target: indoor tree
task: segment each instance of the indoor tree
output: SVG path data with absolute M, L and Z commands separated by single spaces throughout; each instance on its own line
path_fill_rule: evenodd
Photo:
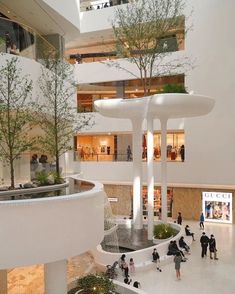
M 18 59 L 16 57 L 6 60 L 5 64 L 1 66 L 0 71 L 0 156 L 2 159 L 10 168 L 11 188 L 15 188 L 14 162 L 22 153 L 31 148 L 34 142 L 34 139 L 29 137 L 29 132 L 31 128 L 30 121 L 30 106 L 32 90 L 32 80 L 26 75 L 22 75 L 22 69 L 20 68 Z
M 68 63 L 63 59 L 55 56 L 45 60 L 46 67 L 42 65 L 42 72 L 38 82 L 39 83 L 40 93 L 37 100 L 34 104 L 35 117 L 34 119 L 43 132 L 43 135 L 39 137 L 38 141 L 41 147 L 51 155 L 55 161 L 56 165 L 56 170 L 57 176 L 60 176 L 60 156 L 72 148 L 71 143 L 73 136 L 82 128 L 91 125 L 91 116 L 84 114 L 77 114 L 77 111 L 75 97 L 77 88 L 74 79 L 73 66 Z
M 179 43 L 182 42 L 185 32 L 185 18 L 183 12 L 185 4 L 185 0 L 140 0 L 130 4 L 123 6 L 118 6 L 115 10 L 115 15 L 112 24 L 116 45 L 116 53 L 119 58 L 124 58 L 129 62 L 137 66 L 139 74 L 137 75 L 132 71 L 121 65 L 120 61 L 111 61 L 110 65 L 121 69 L 127 71 L 136 77 L 140 78 L 144 92 L 144 97 L 150 93 L 152 78 L 178 73 L 180 68 L 190 64 L 187 58 L 182 59 L 178 58 L 169 58 L 170 52 L 175 50 L 171 47 L 179 46 Z M 174 38 L 175 42 L 173 46 L 169 41 L 168 37 L 177 32 L 180 38 Z

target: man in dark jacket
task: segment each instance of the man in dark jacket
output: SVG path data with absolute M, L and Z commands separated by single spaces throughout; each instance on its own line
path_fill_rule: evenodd
M 202 258 L 207 255 L 207 249 L 209 241 L 209 239 L 207 235 L 206 236 L 205 232 L 203 232 L 201 237 L 200 240 L 201 245 L 202 249 L 201 256 Z
M 152 254 L 152 261 L 157 264 L 157 269 L 159 272 L 163 271 L 161 270 L 159 264 L 160 266 L 160 258 L 159 254 L 156 249 L 155 247 Z
M 180 225 L 182 225 L 182 217 L 181 212 L 178 212 L 177 223 Z

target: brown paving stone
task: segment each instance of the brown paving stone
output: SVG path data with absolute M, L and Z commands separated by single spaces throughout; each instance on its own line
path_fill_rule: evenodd
M 17 268 L 13 269 L 8 272 L 8 294 L 44 294 L 44 276 L 43 265 L 34 265 L 36 266 Z M 68 267 L 67 274 L 68 284 L 77 278 L 83 276 L 89 272 L 94 273 L 99 271 L 95 265 L 93 257 L 90 253 L 86 253 L 72 258 L 68 259 Z

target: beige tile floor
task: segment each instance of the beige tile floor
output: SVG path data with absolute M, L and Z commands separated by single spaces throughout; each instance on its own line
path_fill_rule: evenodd
M 174 265 L 171 263 L 162 267 L 162 274 L 154 270 L 139 272 L 132 276 L 133 281 L 137 280 L 142 284 L 142 289 L 148 294 L 166 293 L 183 294 L 231 294 L 235 293 L 235 225 L 205 223 L 205 230 L 208 235 L 214 234 L 217 241 L 218 254 L 219 260 L 215 261 L 208 258 L 202 259 L 200 255 L 201 250 L 199 240 L 202 232 L 199 228 L 198 222 L 183 222 L 183 225 L 188 224 L 195 233 L 196 237 L 196 241 L 191 244 L 191 254 L 187 263 L 182 263 L 181 270 L 182 277 L 180 281 L 176 281 L 175 274 Z M 8 294 L 44 294 L 43 279 L 43 269 L 41 265 L 35 265 L 37 266 L 11 270 L 8 276 Z M 89 254 L 84 254 L 69 260 L 68 270 L 68 282 L 72 281 L 74 277 L 80 276 L 85 272 L 97 270 L 94 266 L 93 259 Z M 120 281 L 124 278 L 119 277 Z

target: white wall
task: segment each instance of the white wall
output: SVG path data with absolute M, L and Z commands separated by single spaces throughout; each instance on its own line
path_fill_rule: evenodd
M 235 96 L 234 83 L 235 78 L 234 65 L 235 39 L 233 38 L 235 21 L 233 16 L 235 9 L 235 2 L 232 0 L 227 0 L 225 4 L 218 0 L 191 0 L 187 2 L 188 4 L 188 11 L 192 12 L 191 5 L 193 3 L 193 13 L 189 21 L 193 23 L 193 27 L 186 36 L 185 45 L 185 55 L 191 56 L 196 68 L 186 74 L 186 85 L 189 90 L 194 90 L 194 93 L 211 96 L 216 99 L 216 104 L 212 112 L 208 115 L 203 117 L 190 119 L 184 119 L 177 121 L 169 121 L 168 125 L 168 129 L 184 129 L 185 133 L 186 159 L 184 163 L 168 163 L 168 182 L 175 183 L 181 183 L 203 185 L 203 184 L 214 185 L 234 185 L 234 177 L 235 155 L 234 149 L 235 143 L 235 116 L 234 112 L 235 106 L 234 94 Z M 121 181 L 130 180 L 131 166 L 127 169 L 126 165 L 120 166 L 119 163 L 110 163 L 111 165 L 107 168 L 107 163 L 99 163 L 100 166 L 98 178 L 104 180 L 113 180 L 116 178 Z M 91 71 L 92 64 L 82 64 L 80 68 L 84 67 L 84 71 L 81 71 L 80 81 L 88 80 L 88 75 L 85 71 L 86 65 L 92 81 L 96 78 L 98 80 L 119 80 L 127 78 L 126 74 L 121 75 L 121 72 L 111 72 L 110 69 L 104 70 L 104 67 L 99 74 L 95 67 L 102 69 L 102 65 L 94 65 L 94 72 Z M 93 130 L 113 131 L 125 129 L 125 121 L 105 118 L 98 118 L 98 124 Z M 90 176 L 95 179 L 97 174 L 98 166 L 91 170 L 89 165 L 82 163 L 82 167 L 86 176 Z M 155 164 L 155 172 L 156 178 L 155 182 L 159 182 L 159 164 Z M 132 130 L 129 122 L 125 130 Z M 108 173 L 108 168 L 113 170 L 112 174 Z M 155 128 L 159 129 L 159 123 L 156 123 Z M 179 52 L 172 55 L 183 53 Z
M 27 200 L 9 201 L 0 201 L 1 221 L 1 227 L 0 231 L 1 235 L 0 269 L 10 268 L 52 262 L 69 258 L 80 254 L 88 250 L 93 248 L 102 241 L 104 232 L 104 195 L 103 188 L 100 184 L 95 183 L 96 186 L 90 191 L 65 196 Z
M 42 0 L 53 9 L 67 20 L 72 23 L 75 27 L 80 28 L 80 1 L 78 0 L 69 0 L 69 5 L 68 2 L 55 0 Z

